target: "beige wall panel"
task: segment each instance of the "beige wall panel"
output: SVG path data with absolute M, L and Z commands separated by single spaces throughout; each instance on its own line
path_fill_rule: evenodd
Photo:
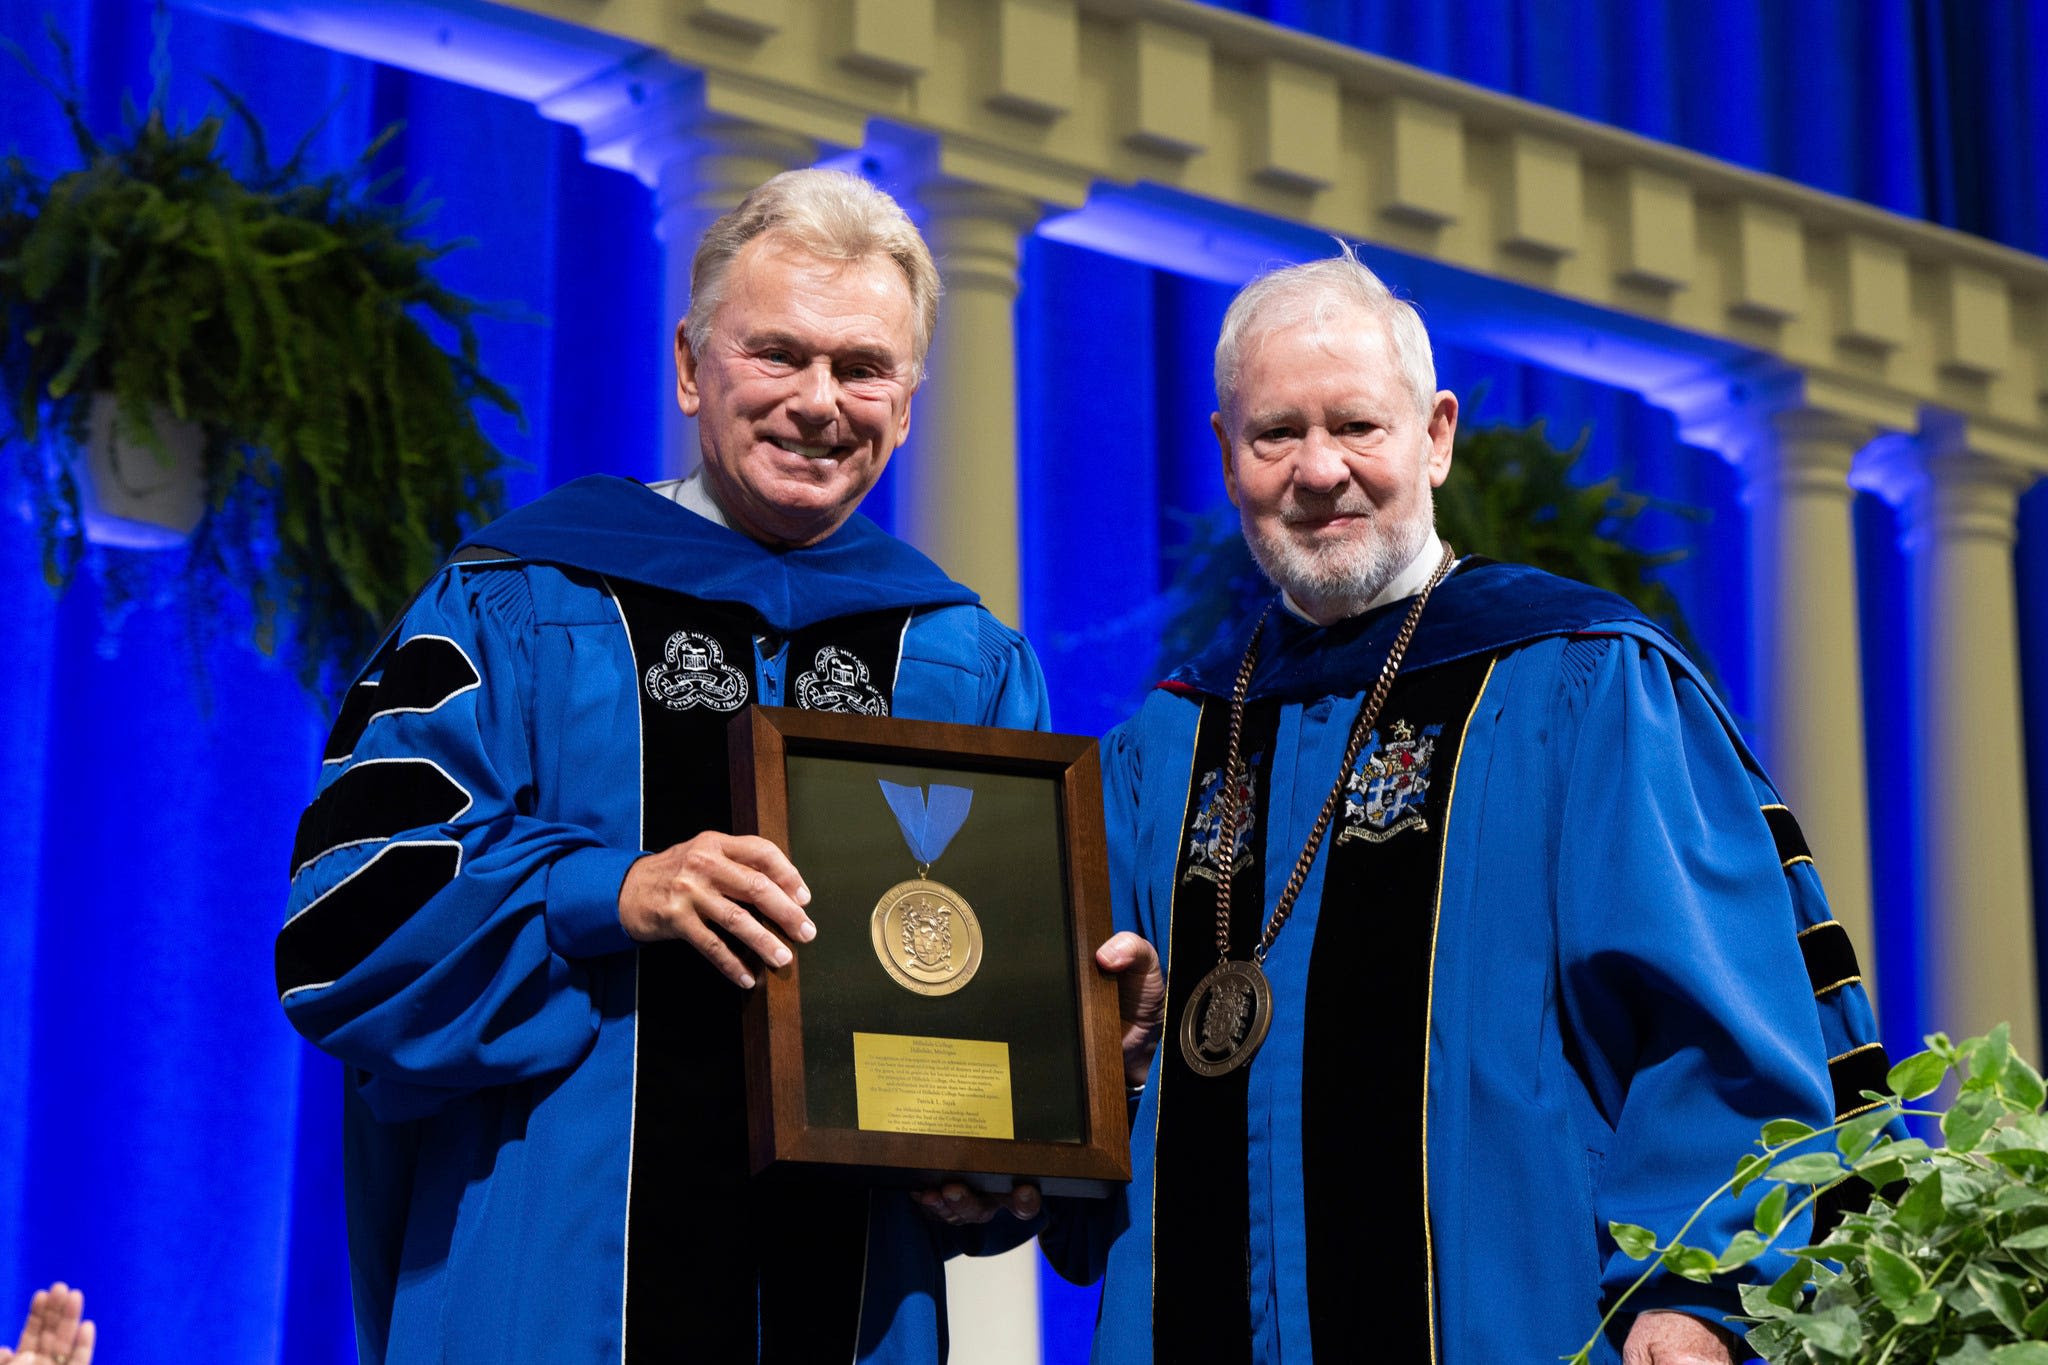
M 1806 257 L 1804 236 L 1796 216 L 1781 207 L 1749 201 L 1738 202 L 1731 212 L 1732 244 L 1737 266 L 1727 302 L 1731 312 L 1778 322 L 1803 315 L 1806 290 Z
M 1907 255 L 1900 245 L 1855 233 L 1842 241 L 1842 305 L 1837 335 L 1847 345 L 1861 349 L 1890 350 L 1904 345 L 1910 328 Z
M 1385 104 L 1385 193 L 1379 209 L 1384 216 L 1426 227 L 1438 227 L 1457 221 L 1465 207 L 1464 129 L 1456 111 L 1407 97 L 1396 97 Z
M 787 20 L 788 6 L 785 0 L 698 0 L 698 5 L 690 16 L 693 22 L 705 28 L 735 33 L 743 38 L 756 39 L 773 35 L 781 29 Z
M 1692 186 L 1677 176 L 1636 166 L 1623 172 L 1623 219 L 1627 243 L 1616 275 L 1621 283 L 1665 294 L 1686 288 L 1693 282 L 1697 235 Z
M 1249 169 L 1256 178 L 1281 190 L 1311 192 L 1325 189 L 1333 182 L 1339 158 L 1339 92 L 1336 78 L 1328 72 L 1290 62 L 1273 60 L 1261 63 L 1257 71 L 1258 112 L 1253 145 L 1254 160 Z
M 1131 79 L 1128 84 L 1130 103 L 1125 141 L 1138 150 L 1176 157 L 1192 156 L 1203 151 L 1211 141 L 1213 60 L 1210 44 L 1203 36 L 1160 23 L 1141 20 L 1129 26 Z
M 911 81 L 930 70 L 936 57 L 935 0 L 845 0 L 845 44 L 839 60 L 849 68 L 892 81 Z
M 996 0 L 998 55 L 996 85 L 986 98 L 992 107 L 1030 119 L 1052 121 L 1071 111 L 1078 81 L 1079 19 L 1073 0 Z
M 1508 205 L 1501 242 L 1509 251 L 1547 261 L 1569 256 L 1578 250 L 1583 233 L 1584 205 L 1581 159 L 1577 149 L 1555 139 L 1529 133 L 1513 133 L 1507 139 L 1508 172 L 1505 183 Z
M 2003 282 L 1983 270 L 1964 265 L 1951 265 L 1946 272 L 1947 323 L 1941 338 L 1943 345 L 1942 368 L 1989 380 L 2003 373 L 2010 361 L 2012 346 L 2012 314 L 2010 296 Z

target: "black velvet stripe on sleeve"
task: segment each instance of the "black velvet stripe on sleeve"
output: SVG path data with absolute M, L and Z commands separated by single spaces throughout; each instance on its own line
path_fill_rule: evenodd
M 1882 1094 L 1890 1093 L 1888 1078 L 1890 1066 L 1886 1052 L 1880 1044 L 1871 1043 L 1830 1060 L 1828 1067 L 1837 1119 L 1856 1111 L 1869 1108 L 1873 1103 L 1862 1095 L 1867 1090 Z
M 293 875 L 324 854 L 348 846 L 387 839 L 406 831 L 437 826 L 454 820 L 471 806 L 471 795 L 434 762 L 424 759 L 368 760 L 346 770 L 313 801 L 300 820 L 292 856 Z
M 369 724 L 378 716 L 396 712 L 427 713 L 480 684 L 479 674 L 465 653 L 452 640 L 439 636 L 415 636 L 393 650 L 377 679 L 367 679 L 351 689 L 329 736 L 322 762 L 335 762 L 351 755 Z
M 1861 978 L 1860 968 L 1848 932 L 1839 922 L 1830 920 L 1805 930 L 1800 936 L 1799 942 L 1807 973 L 1816 995 L 1823 995 Z
M 381 850 L 370 862 L 308 906 L 279 932 L 274 948 L 274 969 L 280 997 L 293 990 L 336 981 L 362 962 L 432 896 L 458 875 L 462 851 L 456 842 L 395 843 Z
M 1828 1065 L 1836 1121 L 1872 1107 L 1873 1102 L 1864 1097 L 1864 1090 L 1889 1095 L 1888 1073 L 1891 1065 L 1883 1046 L 1873 1042 L 1831 1059 Z M 1853 1176 L 1821 1194 L 1814 1207 L 1813 1241 L 1820 1241 L 1849 1214 L 1863 1212 L 1868 1206 L 1872 1191 L 1868 1183 Z M 1887 1198 L 1895 1200 L 1903 1196 L 1903 1188 L 1887 1187 L 1883 1192 Z
M 1781 865 L 1788 866 L 1801 859 L 1812 861 L 1812 855 L 1799 825 L 1788 807 L 1774 804 L 1761 808 L 1775 841 Z

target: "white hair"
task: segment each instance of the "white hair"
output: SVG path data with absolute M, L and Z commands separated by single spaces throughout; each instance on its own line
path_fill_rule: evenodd
M 1381 323 L 1419 411 L 1428 415 L 1437 386 L 1429 336 L 1414 305 L 1396 296 L 1376 274 L 1358 260 L 1350 244 L 1339 241 L 1339 255 L 1267 272 L 1248 283 L 1235 297 L 1225 314 L 1215 352 L 1214 379 L 1219 410 L 1233 412 L 1246 347 L 1273 330 L 1307 321 L 1326 328 L 1346 312 L 1358 312 Z
M 885 192 L 857 176 L 836 170 L 809 168 L 780 173 L 759 186 L 707 230 L 692 260 L 690 305 L 683 325 L 690 347 L 704 355 L 731 264 L 748 242 L 768 234 L 822 259 L 853 262 L 886 256 L 902 272 L 913 302 L 913 379 L 920 383 L 936 322 L 941 282 L 929 248 L 901 206 Z

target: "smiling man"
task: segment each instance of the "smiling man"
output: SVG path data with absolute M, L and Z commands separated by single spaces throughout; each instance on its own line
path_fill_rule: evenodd
M 1230 306 L 1216 351 L 1217 434 L 1227 490 L 1276 598 L 1166 680 L 1104 746 L 1118 934 L 1097 955 L 1127 983 L 1126 1071 L 1138 1094 L 1129 1198 L 1104 1212 L 1062 1203 L 1042 1243 L 1071 1278 L 1106 1276 L 1095 1358 L 1112 1362 L 1374 1360 L 1479 1365 L 1559 1359 L 1591 1336 L 1606 1304 L 1641 1268 L 1616 1251 L 1610 1220 L 1674 1232 L 1773 1116 L 1823 1124 L 1886 1074 L 1866 998 L 1794 824 L 1708 687 L 1667 637 L 1621 599 L 1526 568 L 1455 555 L 1434 530 L 1433 493 L 1452 474 L 1457 398 L 1439 389 L 1421 319 L 1348 253 L 1257 279 Z M 1726 1365 L 1732 1289 L 1654 1277 L 1594 1354 L 1634 1365 Z M 1686 1240 L 1718 1248 L 1751 1223 L 1752 1209 L 1726 1200 Z
M 925 245 L 895 202 L 853 176 L 806 170 L 774 178 L 709 230 L 693 261 L 691 310 L 677 332 L 678 403 L 698 421 L 702 464 L 689 479 L 650 488 L 611 477 L 578 480 L 485 528 L 423 590 L 346 698 L 294 850 L 290 918 L 277 940 L 277 984 L 292 1024 L 344 1063 L 349 1228 L 359 1344 L 366 1362 L 447 1362 L 936 1361 L 944 1354 L 943 1254 L 979 1234 L 945 1228 L 899 1191 L 755 1189 L 748 1178 L 740 1015 L 761 964 L 780 965 L 815 936 L 803 877 L 770 842 L 730 834 L 725 725 L 748 702 L 1042 729 L 1048 720 L 1042 678 L 1027 644 L 922 556 L 855 513 L 907 432 L 936 316 L 939 279 Z

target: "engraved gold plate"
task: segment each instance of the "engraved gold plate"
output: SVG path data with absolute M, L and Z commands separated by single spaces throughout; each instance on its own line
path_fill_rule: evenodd
M 1188 1066 L 1199 1075 L 1211 1077 L 1225 1074 L 1248 1063 L 1262 1044 L 1272 1021 L 1273 1001 L 1271 987 L 1261 969 L 1251 961 L 1225 959 L 1197 983 L 1181 1018 L 1180 1047 Z
M 931 996 L 950 994 L 969 984 L 983 958 L 983 936 L 976 915 L 962 895 L 944 884 L 922 877 L 895 884 L 879 899 L 871 916 L 871 937 L 876 954 L 891 977 L 908 991 Z

